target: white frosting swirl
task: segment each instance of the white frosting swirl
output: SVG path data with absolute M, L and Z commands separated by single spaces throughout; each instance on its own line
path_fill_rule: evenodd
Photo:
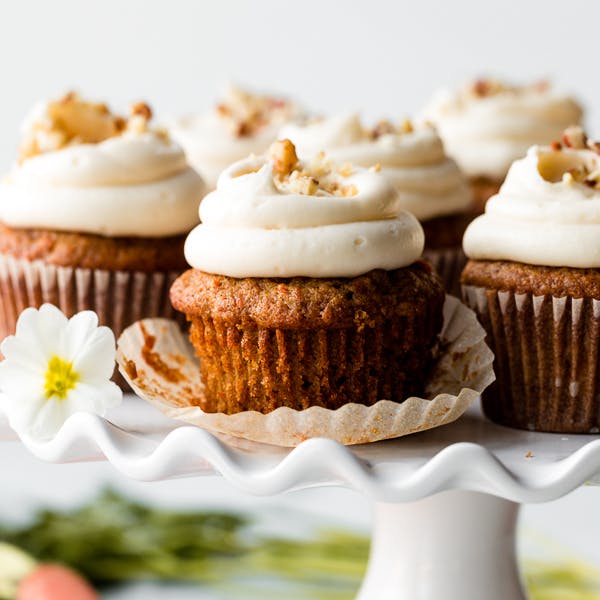
M 184 149 L 189 162 L 201 175 L 211 189 L 215 188 L 220 173 L 231 164 L 253 154 L 263 154 L 276 139 L 279 130 L 283 124 L 298 115 L 298 108 L 290 101 L 268 95 L 256 94 L 230 84 L 224 91 L 223 101 L 207 114 L 183 117 L 173 121 L 170 125 L 171 133 Z
M 600 190 L 583 183 L 579 183 L 567 174 L 570 169 L 583 169 L 587 172 L 599 174 L 600 156 L 588 150 L 572 150 L 552 151 L 547 147 L 531 147 L 526 156 L 513 164 L 499 193 L 488 201 L 485 213 L 470 224 L 464 236 L 464 251 L 471 259 L 506 260 L 546 266 L 561 266 L 577 268 L 600 268 Z
M 189 234 L 185 248 L 186 258 L 193 267 L 207 272 L 236 277 L 353 277 L 378 268 L 390 270 L 410 265 L 422 255 L 424 234 L 417 220 L 409 213 L 399 210 L 398 196 L 386 178 L 377 173 L 357 168 L 352 175 L 343 178 L 344 185 L 355 185 L 358 194 L 348 197 L 283 193 L 274 183 L 272 165 L 263 158 L 250 158 L 233 165 L 224 171 L 218 181 L 217 189 L 206 197 L 200 208 L 201 224 Z
M 511 88 L 494 94 L 480 96 L 445 90 L 438 92 L 422 115 L 436 125 L 447 151 L 457 162 L 462 170 L 470 177 L 483 176 L 503 180 L 513 161 L 524 156 L 529 147 L 536 144 L 543 145 L 560 138 L 562 131 L 568 126 L 580 123 L 582 116 L 582 110 L 575 100 L 567 95 L 532 86 L 519 88 Z
M 336 116 L 304 125 L 291 124 L 283 128 L 279 137 L 288 138 L 297 146 L 300 155 L 309 156 L 324 150 L 328 157 L 340 164 L 347 162 L 367 167 L 379 164 L 383 174 L 387 176 L 399 192 L 401 208 L 409 211 L 422 221 L 433 218 L 462 212 L 470 206 L 472 199 L 469 185 L 454 161 L 445 156 L 443 144 L 434 128 L 418 124 L 412 132 L 384 134 L 374 139 L 369 136 L 356 114 Z
M 250 136 L 233 136 L 216 113 L 212 112 L 204 115 L 182 117 L 171 124 L 169 130 L 175 140 L 184 148 L 188 162 L 202 177 L 210 189 L 214 189 L 220 174 L 225 168 L 251 154 L 263 154 L 276 138 L 281 122 L 266 126 L 259 131 Z
M 111 236 L 163 237 L 189 232 L 198 221 L 197 207 L 205 191 L 205 186 L 201 178 L 187 165 L 184 154 L 180 147 L 152 131 L 142 133 L 129 132 L 96 144 L 75 145 L 29 158 L 15 168 L 0 184 L 0 219 L 9 226 L 82 232 Z

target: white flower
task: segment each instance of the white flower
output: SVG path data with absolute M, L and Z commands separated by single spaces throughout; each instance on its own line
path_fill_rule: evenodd
M 39 439 L 48 439 L 55 435 L 69 416 L 80 411 L 90 412 L 103 415 L 107 409 L 118 405 L 122 398 L 122 392 L 116 384 L 110 381 L 115 365 L 115 340 L 113 332 L 107 327 L 98 327 L 98 317 L 93 311 L 83 311 L 68 319 L 57 307 L 45 303 L 40 309 L 29 308 L 23 311 L 18 320 L 15 335 L 7 337 L 1 344 L 0 350 L 6 359 L 0 363 L 0 391 L 2 395 L 2 406 L 13 429 L 20 433 Z

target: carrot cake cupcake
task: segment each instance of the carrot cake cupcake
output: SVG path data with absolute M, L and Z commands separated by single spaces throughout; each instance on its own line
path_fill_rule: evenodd
M 499 193 L 488 201 L 485 214 L 477 218 L 466 231 L 463 245 L 469 260 L 462 277 L 466 301 L 477 313 L 488 334 L 489 344 L 495 354 L 496 382 L 483 395 L 484 410 L 492 420 L 511 426 L 540 431 L 571 432 L 599 432 L 600 425 L 600 143 L 589 143 L 580 127 L 571 127 L 564 134 L 561 141 L 547 147 L 532 147 L 524 158 L 513 164 Z
M 346 165 L 339 167 L 320 156 L 311 161 L 298 160 L 294 147 L 288 139 L 273 144 L 268 157 L 252 157 L 228 167 L 219 178 L 217 189 L 206 197 L 200 208 L 201 224 L 189 234 L 184 252 L 192 268 L 182 275 L 171 288 L 171 303 L 191 321 L 190 337 L 199 357 L 205 392 L 202 408 L 207 412 L 234 413 L 251 409 L 266 413 L 284 405 L 298 410 L 317 405 L 334 409 L 351 402 L 370 405 L 383 398 L 399 402 L 422 391 L 442 323 L 442 312 L 445 294 L 441 283 L 428 264 L 420 261 L 424 242 L 423 230 L 413 215 L 400 209 L 399 196 L 389 179 L 374 170 Z
M 253 153 L 262 155 L 277 137 L 277 133 L 283 124 L 297 115 L 297 107 L 287 99 L 266 95 L 255 94 L 231 85 L 227 90 L 222 101 L 206 114 L 184 117 L 173 122 L 170 128 L 171 134 L 183 147 L 190 163 L 201 175 L 211 189 L 215 188 L 219 174 L 227 167 Z
M 468 182 L 454 161 L 445 154 L 442 142 L 434 127 L 427 123 L 414 123 L 409 120 L 396 124 L 382 120 L 373 128 L 365 127 L 356 113 L 309 121 L 304 124 L 291 124 L 283 128 L 280 136 L 289 138 L 296 146 L 301 156 L 311 156 L 320 151 L 339 164 L 351 163 L 365 167 L 376 165 L 399 192 L 401 208 L 415 214 L 425 230 L 425 257 L 431 261 L 442 277 L 449 292 L 460 295 L 460 274 L 465 263 L 462 247 L 462 236 L 471 218 L 472 195 Z
M 102 324 L 110 326 L 117 334 L 133 321 L 146 316 L 172 316 L 167 294 L 170 284 L 186 266 L 182 250 L 186 234 L 198 223 L 197 206 L 205 191 L 203 180 L 187 165 L 183 150 L 171 141 L 166 132 L 150 127 L 151 109 L 144 103 L 135 104 L 128 119 L 111 113 L 105 104 L 88 102 L 72 92 L 64 97 L 38 106 L 25 122 L 18 163 L 0 184 L 0 333 L 2 337 L 14 332 L 17 316 L 27 307 L 49 302 L 58 306 L 69 315 L 83 309 L 96 310 Z
M 532 84 L 518 86 L 491 79 L 478 79 L 465 85 L 457 91 L 444 90 L 437 93 L 424 112 L 424 117 L 432 121 L 437 127 L 447 150 L 470 179 L 474 191 L 475 201 L 474 209 L 477 214 L 483 213 L 486 200 L 498 191 L 512 162 L 523 157 L 530 146 L 548 144 L 559 137 L 565 127 L 582 122 L 582 107 L 569 95 L 555 91 L 545 81 Z

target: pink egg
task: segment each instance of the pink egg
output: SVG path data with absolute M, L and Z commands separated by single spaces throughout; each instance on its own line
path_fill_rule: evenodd
M 42 565 L 36 569 L 20 583 L 17 600 L 99 600 L 99 596 L 85 580 L 73 571 L 60 565 Z

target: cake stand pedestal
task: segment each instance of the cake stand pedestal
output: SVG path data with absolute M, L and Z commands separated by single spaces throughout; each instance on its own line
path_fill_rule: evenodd
M 39 458 L 54 462 L 106 460 L 128 477 L 144 480 L 158 480 L 176 477 L 219 474 L 244 491 L 260 495 L 272 495 L 317 486 L 350 486 L 375 502 L 375 523 L 369 568 L 357 600 L 523 600 L 527 597 L 521 582 L 515 555 L 515 530 L 520 503 L 544 502 L 559 498 L 585 483 L 598 484 L 600 469 L 600 438 L 589 435 L 571 436 L 525 432 L 497 426 L 485 420 L 476 406 L 453 424 L 400 439 L 346 448 L 328 439 L 310 439 L 294 449 L 280 448 L 212 434 L 168 419 L 135 397 L 127 397 L 121 407 L 109 416 L 111 423 L 90 414 L 74 414 L 52 441 L 41 443 L 22 437 L 23 443 Z M 0 431 L 0 440 L 12 437 L 6 428 Z

